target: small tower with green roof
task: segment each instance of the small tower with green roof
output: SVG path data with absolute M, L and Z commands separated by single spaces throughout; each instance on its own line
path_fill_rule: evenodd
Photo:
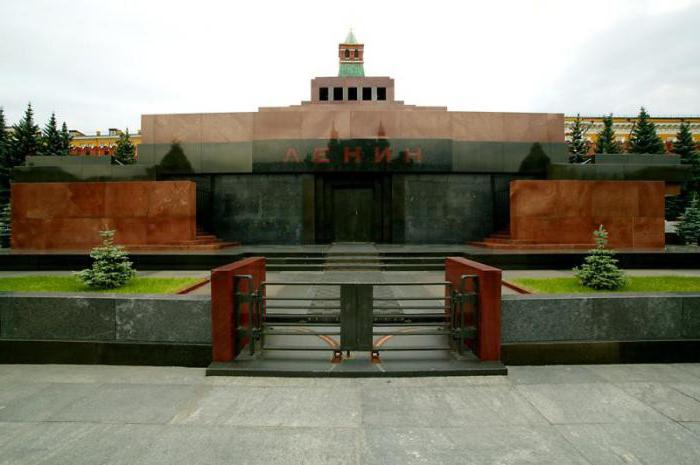
M 339 77 L 364 77 L 364 72 L 363 64 L 364 44 L 359 43 L 350 29 L 344 42 L 339 44 Z

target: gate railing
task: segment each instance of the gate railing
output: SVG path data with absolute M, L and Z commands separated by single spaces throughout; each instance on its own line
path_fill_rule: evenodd
M 369 351 L 373 360 L 378 360 L 380 351 L 420 351 L 451 350 L 461 354 L 475 346 L 478 333 L 478 275 L 462 275 L 457 288 L 449 281 L 357 283 L 335 282 L 304 282 L 272 281 L 262 282 L 257 289 L 247 285 L 251 292 L 243 291 L 238 283 L 234 287 L 234 306 L 248 305 L 251 310 L 249 316 L 238 329 L 239 337 L 248 341 L 248 350 L 251 355 L 269 350 L 332 351 L 334 361 L 342 360 L 342 352 Z M 413 297 L 375 297 L 374 289 L 380 287 L 414 287 L 418 286 L 444 286 L 444 295 Z M 339 287 L 338 296 L 268 296 L 266 291 L 269 286 Z M 327 347 L 317 345 L 269 345 L 266 340 L 270 336 L 316 337 L 323 340 Z M 445 344 L 385 345 L 393 338 L 407 336 L 445 336 Z M 253 282 L 251 275 L 235 275 L 234 283 Z M 238 308 L 234 308 L 234 314 L 238 314 Z

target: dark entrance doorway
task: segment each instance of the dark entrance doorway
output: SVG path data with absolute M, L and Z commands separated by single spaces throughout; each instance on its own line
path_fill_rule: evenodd
M 316 243 L 341 242 L 391 242 L 391 177 L 385 174 L 363 173 L 329 173 L 316 175 L 315 184 L 315 203 Z
M 350 242 L 370 242 L 375 239 L 374 228 L 374 193 L 372 188 L 364 187 L 338 187 L 333 190 L 333 220 L 335 241 Z

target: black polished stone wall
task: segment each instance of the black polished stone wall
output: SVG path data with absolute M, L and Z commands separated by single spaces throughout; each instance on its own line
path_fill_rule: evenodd
M 403 210 L 404 237 L 402 243 L 465 243 L 469 241 L 481 239 L 493 231 L 494 203 L 494 195 L 492 189 L 492 179 L 490 175 L 430 174 L 404 175 L 400 181 L 396 178 L 394 182 L 404 182 L 402 187 L 394 187 L 395 192 L 402 191 L 403 199 L 395 198 L 394 200 L 404 205 L 396 206 L 395 210 Z
M 374 195 L 379 219 L 376 226 L 377 242 L 461 244 L 481 239 L 496 230 L 507 226 L 509 214 L 508 182 L 521 176 L 478 174 L 396 174 L 388 176 L 377 176 L 371 179 L 380 195 Z M 203 221 L 198 214 L 198 223 L 212 224 L 208 230 L 224 240 L 239 241 L 245 244 L 283 244 L 326 243 L 334 241 L 324 216 L 324 187 L 345 178 L 338 175 L 332 178 L 307 174 L 227 174 L 228 175 L 192 176 L 200 183 L 211 187 L 211 212 L 208 219 Z M 198 199 L 198 209 L 206 201 Z M 361 181 L 351 177 L 347 181 Z
M 222 239 L 229 241 L 239 241 L 245 244 L 299 244 L 304 242 L 304 200 L 303 175 L 286 174 L 282 175 L 264 175 L 228 174 L 213 176 L 213 207 L 212 216 L 213 232 Z

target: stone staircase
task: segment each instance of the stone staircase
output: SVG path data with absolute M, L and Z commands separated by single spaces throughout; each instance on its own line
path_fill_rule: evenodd
M 290 253 L 282 254 L 266 254 L 267 269 L 271 271 L 411 271 L 440 270 L 444 269 L 446 253 L 390 253 L 377 251 L 375 244 L 335 244 L 325 252 Z
M 587 250 L 594 247 L 593 243 L 582 244 L 554 243 L 543 243 L 531 241 L 514 239 L 511 236 L 509 228 L 505 228 L 495 232 L 485 238 L 481 241 L 476 241 L 468 243 L 472 245 L 492 249 L 516 250 L 521 249 L 533 249 L 537 250 L 556 249 L 566 249 Z
M 207 251 L 214 250 L 218 250 L 229 247 L 240 245 L 240 242 L 230 242 L 224 241 L 198 227 L 195 238 L 192 240 L 181 241 L 176 243 L 156 244 L 124 245 L 127 250 L 131 251 L 154 250 L 152 251 L 165 250 Z

